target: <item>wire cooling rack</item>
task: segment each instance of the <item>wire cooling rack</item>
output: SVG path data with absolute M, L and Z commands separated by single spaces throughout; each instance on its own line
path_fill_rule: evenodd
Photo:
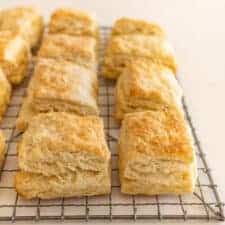
M 189 114 L 185 102 L 183 102 L 187 120 L 189 122 L 195 141 L 195 146 L 198 164 L 198 178 L 195 191 L 193 195 L 173 196 L 154 196 L 150 197 L 144 196 L 125 196 L 120 193 L 120 187 L 118 179 L 117 157 L 116 146 L 119 125 L 113 120 L 114 104 L 114 83 L 99 77 L 100 90 L 99 97 L 99 105 L 101 109 L 101 115 L 104 120 L 108 144 L 112 153 L 112 193 L 108 196 L 90 197 L 49 200 L 24 200 L 20 198 L 14 190 L 13 184 L 13 180 L 15 173 L 18 169 L 16 155 L 16 143 L 20 137 L 15 128 L 15 123 L 29 79 L 29 77 L 22 85 L 14 90 L 11 102 L 3 122 L 0 127 L 4 132 L 7 138 L 7 149 L 6 158 L 0 171 L 0 221 L 26 221 L 33 220 L 37 221 L 48 220 L 84 220 L 88 221 L 93 219 L 106 220 L 126 219 L 129 220 L 163 220 L 174 219 L 187 220 L 191 219 L 196 220 L 224 220 L 223 204 L 220 200 L 216 185 L 213 180 L 210 169 L 207 164 L 205 155 L 202 150 Z M 106 27 L 102 27 L 101 33 L 104 44 L 111 28 Z M 103 44 L 101 51 L 105 48 Z

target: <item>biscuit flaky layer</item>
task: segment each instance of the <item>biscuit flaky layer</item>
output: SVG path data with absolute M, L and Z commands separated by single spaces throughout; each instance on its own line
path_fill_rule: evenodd
M 44 30 L 44 24 L 43 19 L 38 9 L 34 7 L 27 7 L 23 6 L 25 7 L 18 7 L 4 10 L 0 11 L 0 30 L 9 30 L 22 36 L 27 43 L 31 48 L 33 48 L 37 47 L 39 43 Z
M 116 118 L 119 120 L 123 119 L 124 115 L 127 113 L 140 111 L 153 110 L 158 110 L 166 108 L 181 108 L 181 103 L 182 91 L 172 72 L 168 69 L 166 67 L 155 64 L 156 63 L 142 61 L 141 58 L 133 61 L 126 67 L 121 75 L 118 79 L 116 86 Z
M 103 176 L 100 174 L 96 174 L 91 172 L 87 172 L 81 173 L 83 172 L 67 174 L 61 178 L 55 177 L 50 177 L 46 178 L 46 177 L 39 174 L 34 174 L 26 172 L 18 172 L 15 177 L 15 186 L 16 190 L 23 198 L 28 199 L 36 198 L 47 199 L 51 199 L 65 197 L 78 197 L 85 196 L 104 195 L 109 194 L 111 189 L 111 185 L 110 180 L 108 176 Z
M 40 113 L 34 110 L 31 105 L 31 101 L 32 99 L 28 96 L 29 97 L 25 97 L 22 104 L 19 114 L 19 115 L 16 121 L 16 126 L 17 130 L 22 132 L 26 130 L 28 126 L 30 121 L 32 121 L 32 120 L 36 115 L 40 114 Z
M 151 111 L 131 113 L 126 115 L 123 121 L 119 141 L 119 169 L 122 192 L 129 194 L 171 194 L 180 194 L 193 192 L 195 184 L 196 174 L 196 167 L 195 156 L 193 148 L 193 143 L 189 128 L 183 116 L 179 111 L 171 110 L 167 110 L 163 111 Z

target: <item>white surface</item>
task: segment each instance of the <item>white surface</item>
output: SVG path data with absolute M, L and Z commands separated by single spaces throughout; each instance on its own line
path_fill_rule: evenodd
M 224 131 L 225 121 L 224 117 L 225 113 L 225 61 L 224 57 L 225 47 L 225 0 L 219 0 L 215 1 L 209 0 L 171 0 L 167 1 L 163 0 L 116 0 L 112 1 L 102 0 L 41 0 L 37 1 L 31 0 L 1 0 L 0 5 L 3 8 L 25 3 L 39 6 L 46 16 L 55 8 L 61 6 L 65 6 L 87 10 L 96 12 L 100 25 L 111 25 L 114 20 L 121 16 L 130 16 L 148 19 L 158 23 L 165 27 L 173 44 L 174 44 L 179 65 L 179 78 L 181 81 L 195 125 L 211 168 L 213 169 L 213 175 L 222 195 L 221 197 L 225 202 L 225 180 L 224 173 L 225 169 L 224 160 L 225 156 L 224 145 L 225 136 Z

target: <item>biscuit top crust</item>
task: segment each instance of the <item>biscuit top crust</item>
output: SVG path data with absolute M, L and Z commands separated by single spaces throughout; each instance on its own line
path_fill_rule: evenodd
M 115 21 L 112 31 L 112 35 L 116 35 L 133 34 L 141 34 L 152 35 L 160 37 L 166 38 L 166 34 L 164 30 L 158 25 L 144 20 L 138 19 L 136 19 L 124 17 Z
M 67 113 L 61 112 L 52 112 L 40 114 L 33 119 L 29 124 L 28 128 L 23 135 L 18 147 L 18 151 L 25 151 L 29 152 L 31 150 L 34 152 L 40 149 L 48 149 L 48 151 L 79 152 L 81 151 L 89 153 L 96 156 L 101 160 L 108 160 L 110 156 L 110 153 L 106 144 L 103 126 L 103 122 L 101 118 L 94 116 L 88 116 L 82 117 Z
M 173 110 L 165 110 L 163 111 L 151 111 L 132 113 L 126 115 L 122 123 L 121 136 L 119 141 L 119 145 L 122 152 L 127 155 L 126 159 L 127 158 L 135 160 L 137 154 L 141 153 L 149 156 L 155 159 L 169 160 L 180 161 L 190 163 L 194 160 L 193 144 L 191 135 L 190 130 L 183 116 L 179 111 Z

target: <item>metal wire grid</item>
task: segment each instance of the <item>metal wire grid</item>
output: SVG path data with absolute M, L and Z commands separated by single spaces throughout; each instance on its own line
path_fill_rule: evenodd
M 100 78 L 99 80 L 100 86 L 99 101 L 99 105 L 101 109 L 101 115 L 104 120 L 108 144 L 112 153 L 112 193 L 108 196 L 88 197 L 51 200 L 42 200 L 38 199 L 29 201 L 21 199 L 14 190 L 13 183 L 13 177 L 18 169 L 16 157 L 16 144 L 20 136 L 15 129 L 15 123 L 27 85 L 29 77 L 20 87 L 14 90 L 11 103 L 9 107 L 3 122 L 0 127 L 6 135 L 7 139 L 7 151 L 5 160 L 0 171 L 0 221 L 26 221 L 33 220 L 37 221 L 48 220 L 83 220 L 87 221 L 95 219 L 104 220 L 114 220 L 118 219 L 139 220 L 143 219 L 148 220 L 159 220 L 174 219 L 187 220 L 191 219 L 196 220 L 224 220 L 223 204 L 220 199 L 218 194 L 217 187 L 213 180 L 210 169 L 207 164 L 205 156 L 202 150 L 189 114 L 185 102 L 183 102 L 185 112 L 194 137 L 198 164 L 198 171 L 199 177 L 196 186 L 196 190 L 193 195 L 175 196 L 126 196 L 121 194 L 118 178 L 117 158 L 116 145 L 119 125 L 113 120 L 114 102 L 114 83 Z M 102 27 L 101 33 L 104 44 L 110 28 L 106 27 Z

